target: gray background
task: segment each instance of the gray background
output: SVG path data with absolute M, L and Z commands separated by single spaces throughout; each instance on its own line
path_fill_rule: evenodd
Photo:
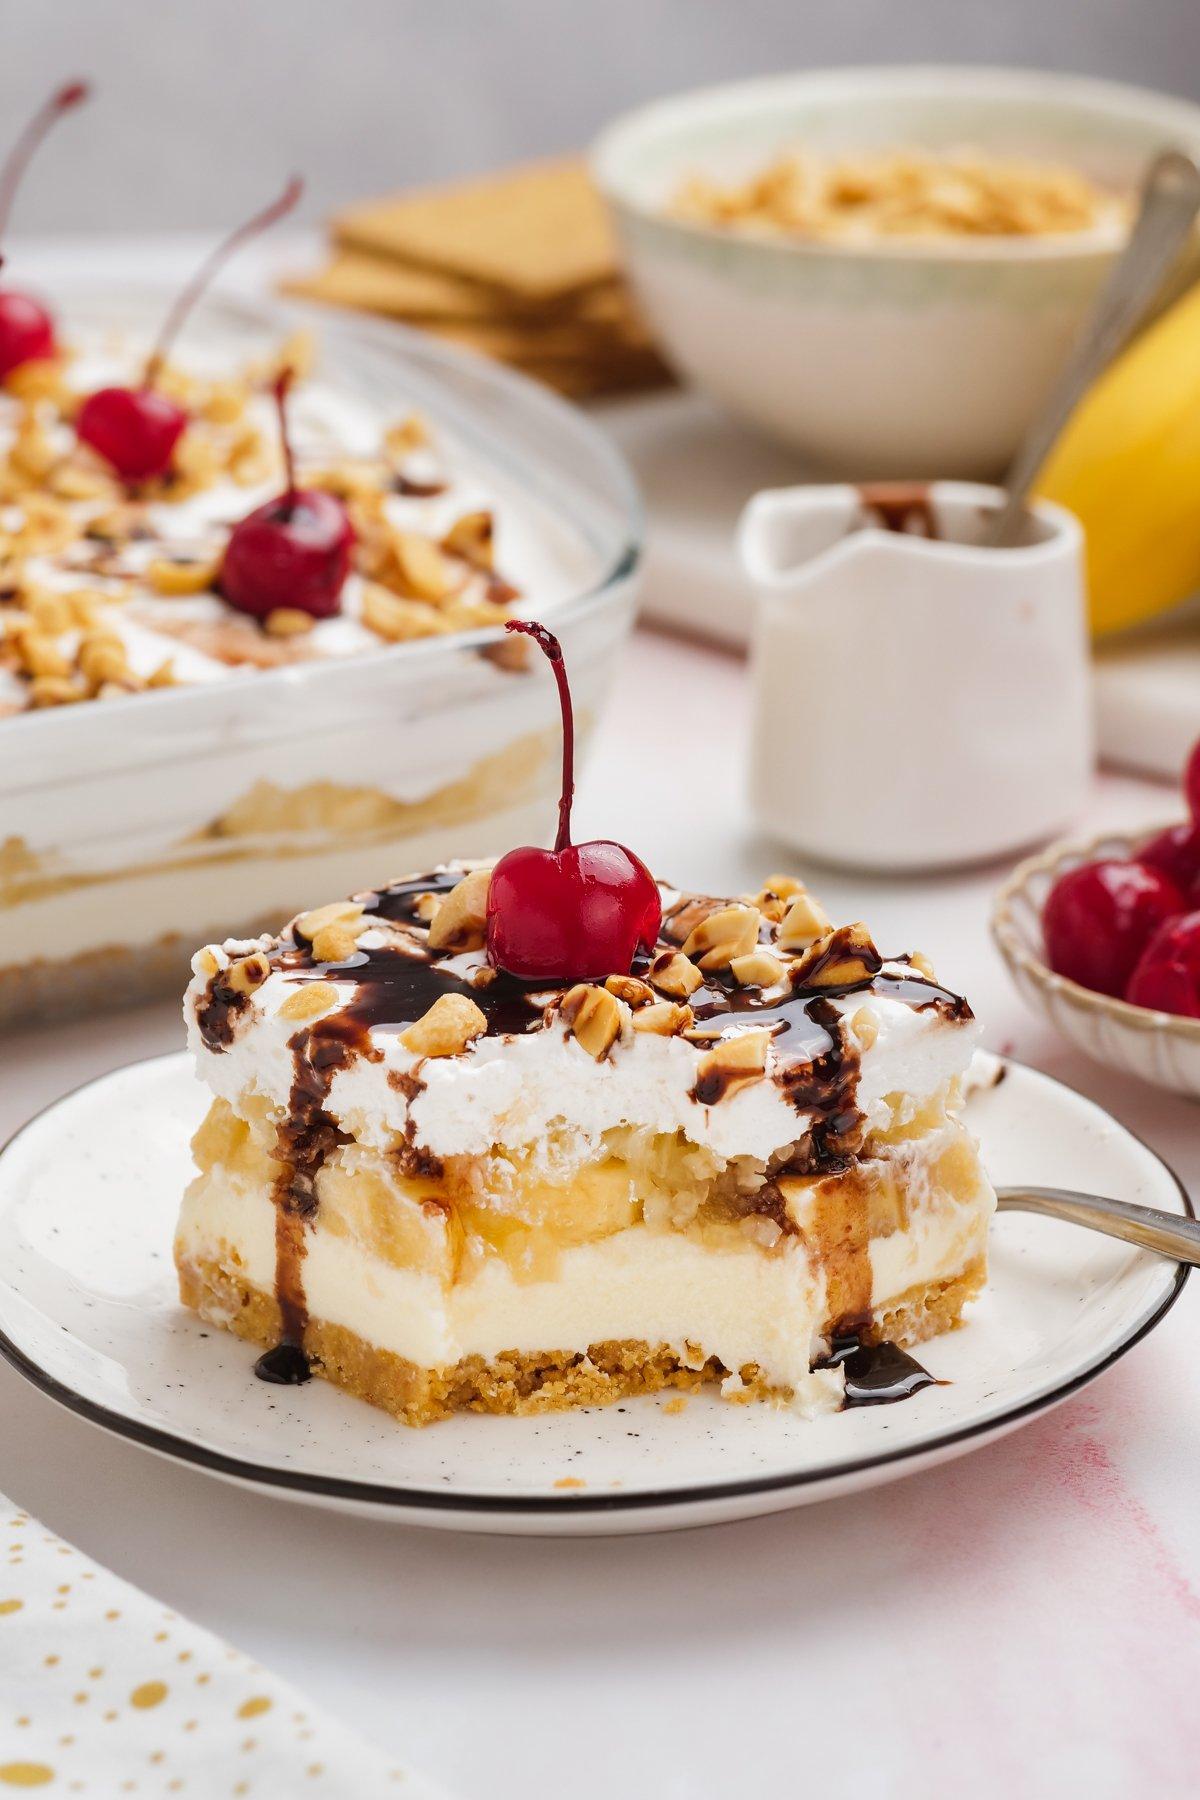
M 1200 0 L 1 0 L 0 130 L 9 135 L 38 97 L 68 75 L 92 75 L 99 90 L 96 102 L 47 147 L 19 203 L 15 231 L 211 227 L 238 217 L 294 165 L 310 178 L 305 217 L 315 219 L 349 198 L 582 144 L 615 112 L 660 93 L 746 74 L 838 63 L 976 60 L 1080 70 L 1200 96 Z

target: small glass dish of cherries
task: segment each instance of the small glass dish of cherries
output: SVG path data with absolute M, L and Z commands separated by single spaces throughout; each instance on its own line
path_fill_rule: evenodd
M 1200 1098 L 1200 745 L 1198 741 L 1187 760 L 1182 783 L 1190 816 L 1146 839 L 1112 833 L 1088 845 L 1058 845 L 1019 866 L 998 896 L 992 923 L 996 942 L 1023 997 L 1091 1056 L 1162 1086 Z

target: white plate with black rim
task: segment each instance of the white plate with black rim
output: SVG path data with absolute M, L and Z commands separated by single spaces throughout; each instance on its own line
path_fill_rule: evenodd
M 24 1128 L 0 1155 L 0 1353 L 46 1395 L 102 1428 L 179 1462 L 273 1495 L 414 1525 L 505 1533 L 596 1534 L 669 1529 L 737 1519 L 842 1495 L 923 1469 L 983 1445 L 1060 1402 L 1130 1349 L 1168 1310 L 1185 1281 L 1177 1264 L 1070 1225 L 1009 1212 L 993 1224 L 990 1286 L 962 1329 L 927 1343 L 918 1354 L 938 1382 L 898 1404 L 856 1408 L 806 1422 L 780 1407 L 732 1405 L 707 1392 L 672 1411 L 670 1395 L 526 1420 L 465 1416 L 417 1432 L 320 1382 L 284 1389 L 254 1379 L 252 1348 L 204 1324 L 177 1303 L 171 1252 L 175 1213 L 190 1170 L 188 1143 L 207 1101 L 182 1054 L 119 1069 L 58 1101 Z M 994 1182 L 1082 1188 L 1182 1214 L 1191 1210 L 1178 1180 L 1153 1152 L 1092 1102 L 1039 1072 L 1011 1064 L 999 1085 L 971 1099 L 968 1115 Z

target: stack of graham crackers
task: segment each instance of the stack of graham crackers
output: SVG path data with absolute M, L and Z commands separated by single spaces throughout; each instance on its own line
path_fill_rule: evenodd
M 538 163 L 505 174 L 355 205 L 333 220 L 333 257 L 321 272 L 286 283 L 292 294 L 397 318 L 497 358 L 576 398 L 656 386 L 670 379 L 623 282 L 606 211 L 581 162 Z

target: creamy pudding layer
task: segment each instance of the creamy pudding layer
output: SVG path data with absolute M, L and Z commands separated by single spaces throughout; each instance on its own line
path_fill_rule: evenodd
M 405 1180 L 384 1156 L 352 1147 L 336 1152 L 316 1180 L 318 1204 L 305 1249 L 303 1278 L 309 1319 L 352 1335 L 388 1361 L 378 1373 L 410 1423 L 440 1415 L 444 1395 L 471 1383 L 474 1365 L 494 1366 L 514 1357 L 535 1368 L 588 1358 L 592 1346 L 620 1344 L 652 1366 L 631 1371 L 619 1391 L 696 1383 L 704 1371 L 722 1378 L 727 1393 L 775 1393 L 812 1412 L 840 1403 L 839 1373 L 814 1368 L 829 1340 L 851 1327 L 869 1337 L 874 1319 L 913 1343 L 941 1328 L 981 1282 L 992 1195 L 962 1128 L 946 1123 L 905 1154 L 863 1161 L 856 1176 L 780 1181 L 785 1207 L 775 1216 L 748 1210 L 753 1199 L 696 1201 L 705 1188 L 652 1192 L 643 1174 L 610 1158 L 556 1193 L 536 1185 L 512 1194 L 510 1210 L 454 1202 L 444 1184 Z M 270 1142 L 218 1102 L 196 1143 L 202 1172 L 185 1202 L 176 1245 L 186 1290 L 210 1319 L 273 1343 L 277 1210 L 262 1176 Z M 512 1392 L 513 1411 L 538 1404 L 543 1393 Z M 591 1381 L 592 1399 L 615 1383 Z
M 969 1007 L 934 981 L 918 958 L 883 962 L 861 926 L 835 931 L 798 884 L 777 878 L 757 896 L 730 903 L 666 891 L 662 939 L 631 975 L 544 991 L 491 970 L 480 951 L 487 871 L 458 865 L 301 916 L 282 938 L 213 946 L 198 955 L 186 1010 L 199 1069 L 216 1097 L 194 1145 L 200 1173 L 184 1204 L 176 1247 L 183 1297 L 213 1321 L 288 1355 L 414 1424 L 463 1407 L 520 1412 L 717 1379 L 728 1395 L 783 1397 L 807 1412 L 840 1402 L 842 1370 L 821 1366 L 833 1340 L 915 1342 L 953 1323 L 983 1280 L 991 1190 L 955 1111 L 976 1034 Z

